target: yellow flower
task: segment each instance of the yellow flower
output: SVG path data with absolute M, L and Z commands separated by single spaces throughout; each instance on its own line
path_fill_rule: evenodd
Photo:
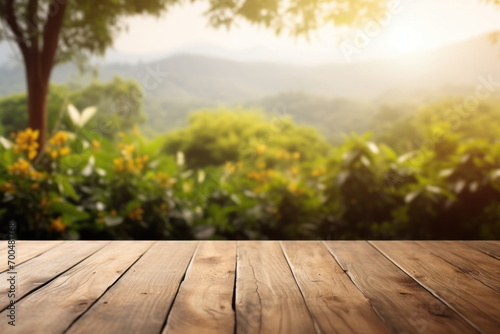
M 3 184 L 0 188 L 3 191 L 11 194 L 15 194 L 16 192 L 16 188 L 12 181 L 10 181 L 8 182 Z
M 64 147 L 59 150 L 59 155 L 62 156 L 66 155 L 70 153 L 70 149 L 68 147 Z
M 283 159 L 285 157 L 286 153 L 284 150 L 281 150 L 277 152 L 276 157 L 278 159 Z
M 317 177 L 322 175 L 326 173 L 326 169 L 323 167 L 319 167 L 319 168 L 312 171 L 311 174 L 312 177 Z
M 30 150 L 28 153 L 28 158 L 29 160 L 33 160 L 36 156 L 37 155 L 37 151 L 33 150 Z
M 226 174 L 233 174 L 236 170 L 236 165 L 231 162 L 227 161 L 224 166 L 224 170 Z
M 64 146 L 68 139 L 68 135 L 66 132 L 60 131 L 59 131 L 49 140 L 49 144 L 53 146 Z
M 260 146 L 259 144 L 256 148 L 256 153 L 259 154 L 263 154 L 266 150 L 266 146 L 262 144 Z
M 36 181 L 42 178 L 43 177 L 43 173 L 33 170 L 32 171 L 31 170 L 29 174 L 31 179 L 31 180 Z
M 123 144 L 121 145 L 122 151 L 123 152 L 121 152 L 124 157 L 131 157 L 131 156 L 135 149 L 135 145 L 133 144 Z
M 121 149 L 121 157 L 115 158 L 113 161 L 114 166 L 113 168 L 115 172 L 138 172 L 143 170 L 146 164 L 149 160 L 149 155 L 144 155 L 134 158 L 133 153 L 135 149 L 135 144 L 129 144 L 121 143 L 117 146 Z
M 135 168 L 134 161 L 130 159 L 126 159 L 125 161 L 126 163 L 126 167 L 127 171 L 132 172 L 136 171 L 135 170 Z
M 266 167 L 266 163 L 261 161 L 261 162 L 258 163 L 257 166 L 259 169 L 264 169 Z
M 100 142 L 96 140 L 92 140 L 91 144 L 94 150 L 95 149 L 99 149 L 101 145 L 100 146 Z
M 294 152 L 292 155 L 292 157 L 296 160 L 300 159 L 301 155 L 299 152 Z
M 144 167 L 147 162 L 148 160 L 149 162 L 149 157 L 148 155 L 144 155 L 140 157 L 137 157 L 135 160 L 136 167 L 138 171 L 144 170 L 143 169 Z
M 144 212 L 142 208 L 141 207 L 137 207 L 137 208 L 128 213 L 128 216 L 131 220 L 140 221 L 144 218 L 143 217 Z
M 171 185 L 171 182 L 167 174 L 160 172 L 156 174 L 155 178 L 158 182 L 160 186 L 164 188 Z
M 295 195 L 299 195 L 300 194 L 300 190 L 298 188 L 296 184 L 290 184 L 288 187 L 288 189 L 291 193 Z
M 19 175 L 19 176 L 24 178 L 25 176 L 29 175 L 31 170 L 31 166 L 29 162 L 21 158 L 19 160 L 8 167 L 8 171 L 12 174 Z
M 297 175 L 299 171 L 300 170 L 296 167 L 292 167 L 290 170 L 290 173 L 293 175 Z
M 70 149 L 66 146 L 65 145 L 67 142 L 69 137 L 67 133 L 65 132 L 59 131 L 49 140 L 49 144 L 46 149 L 46 151 L 50 156 L 54 160 L 58 158 L 58 157 L 62 157 L 69 154 L 70 153 Z
M 121 157 L 117 158 L 116 157 L 113 161 L 113 170 L 116 172 L 120 172 L 124 171 L 124 159 Z
M 51 227 L 52 231 L 59 232 L 63 232 L 67 228 L 62 219 L 62 217 L 59 217 L 51 221 Z
M 28 128 L 24 131 L 20 131 L 16 134 L 13 135 L 16 144 L 13 150 L 17 153 L 22 152 L 26 153 L 29 160 L 33 160 L 37 154 L 37 150 L 39 146 L 37 140 L 39 136 L 39 130 L 33 130 L 30 128 Z
M 271 178 L 275 175 L 275 171 L 271 169 L 269 169 L 265 172 L 267 172 L 267 176 L 270 178 Z

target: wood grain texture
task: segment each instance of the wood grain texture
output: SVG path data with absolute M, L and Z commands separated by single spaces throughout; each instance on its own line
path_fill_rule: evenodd
M 15 248 L 16 253 L 16 257 L 15 262 L 17 266 L 36 257 L 41 254 L 63 243 L 60 241 L 16 241 Z M 0 273 L 5 271 L 9 268 L 8 265 L 7 260 L 0 262 Z M 5 248 L 2 255 L 6 260 L 8 255 L 7 248 Z
M 67 333 L 160 333 L 167 317 L 169 310 L 178 290 L 179 286 L 198 243 L 191 241 L 171 241 L 167 243 L 159 242 L 152 246 L 127 272 L 119 281 L 115 284 L 69 329 Z
M 477 280 L 488 286 L 498 292 L 500 292 L 500 261 L 489 256 L 485 256 L 483 252 L 471 248 L 466 245 L 457 242 L 449 241 L 418 241 L 417 243 L 425 247 L 437 256 L 445 260 Z
M 91 241 L 87 242 L 66 242 L 43 253 L 34 261 L 29 261 L 22 264 L 16 268 L 19 278 L 19 283 L 16 288 L 16 300 L 18 301 L 24 296 L 41 286 L 84 259 L 106 245 L 109 242 L 97 241 Z M 2 285 L 0 289 L 0 311 L 9 305 L 8 291 L 10 287 Z M 5 282 L 9 276 L 8 272 L 5 272 L 0 275 L 0 282 Z
M 400 333 L 477 333 L 477 331 L 445 304 L 440 301 L 397 267 L 371 245 L 364 241 L 327 241 L 326 244 L 339 263 L 353 281 L 370 301 L 378 313 L 392 332 Z
M 413 242 L 394 241 L 390 243 L 375 241 L 371 243 L 419 283 L 454 309 L 478 329 L 484 333 L 498 333 L 500 326 L 500 320 L 498 308 L 500 304 L 500 295 L 447 262 L 436 256 L 418 244 Z
M 390 333 L 371 306 L 368 300 L 352 282 L 322 243 L 318 241 L 306 241 L 302 242 L 289 241 L 281 243 L 285 254 L 311 313 L 322 333 Z
M 0 312 L 0 333 L 47 333 L 51 334 L 78 333 L 204 334 L 221 333 L 364 333 L 498 333 L 500 326 L 500 293 L 494 289 L 498 281 L 499 261 L 495 258 L 497 242 L 349 241 L 342 242 L 294 241 L 157 241 L 68 241 L 64 242 L 18 241 L 16 327 L 7 326 L 7 308 Z M 0 305 L 6 306 L 7 273 L 0 273 Z
M 238 243 L 238 255 L 235 308 L 236 308 L 237 333 L 247 334 L 245 333 L 301 334 L 316 333 L 316 329 L 305 303 L 284 256 L 279 243 L 274 241 L 244 241 Z
M 163 332 L 169 334 L 207 334 L 234 333 L 235 315 L 232 306 L 236 264 L 236 241 L 206 241 L 200 245 L 186 273 L 186 277 L 181 286 L 168 318 L 167 324 Z
M 471 247 L 481 251 L 497 259 L 500 259 L 500 241 L 489 240 L 487 241 L 463 241 L 461 242 Z
M 92 305 L 120 276 L 125 271 L 151 246 L 153 242 L 137 241 L 116 241 L 109 244 L 76 266 L 64 273 L 48 284 L 16 303 L 16 308 L 22 311 L 22 316 L 20 315 L 15 327 L 7 326 L 6 330 L 1 332 L 31 334 L 35 332 L 40 333 L 62 333 L 75 319 Z M 7 310 L 0 313 L 0 319 L 6 319 Z

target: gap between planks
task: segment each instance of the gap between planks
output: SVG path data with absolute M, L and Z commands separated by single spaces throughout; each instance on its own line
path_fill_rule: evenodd
M 411 241 L 394 241 L 390 242 L 370 241 L 369 243 L 390 261 L 443 303 L 449 307 L 477 331 L 481 333 L 497 333 L 500 324 L 495 307 L 500 304 L 500 295 L 462 271 L 457 267 L 441 258 L 419 243 Z M 447 281 L 436 280 L 436 277 L 446 276 Z

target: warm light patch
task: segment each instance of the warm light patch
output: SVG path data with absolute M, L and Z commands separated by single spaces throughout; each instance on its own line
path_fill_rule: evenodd
M 387 41 L 387 46 L 391 54 L 396 55 L 404 54 L 414 52 L 423 49 L 425 49 L 426 45 L 421 36 L 420 32 L 416 30 L 403 26 L 388 32 Z

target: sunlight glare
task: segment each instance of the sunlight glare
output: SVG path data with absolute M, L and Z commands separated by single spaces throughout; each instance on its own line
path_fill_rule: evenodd
M 418 30 L 411 29 L 408 27 L 400 27 L 399 29 L 391 31 L 387 37 L 388 51 L 394 55 L 398 55 L 410 53 L 421 50 L 427 48 Z

